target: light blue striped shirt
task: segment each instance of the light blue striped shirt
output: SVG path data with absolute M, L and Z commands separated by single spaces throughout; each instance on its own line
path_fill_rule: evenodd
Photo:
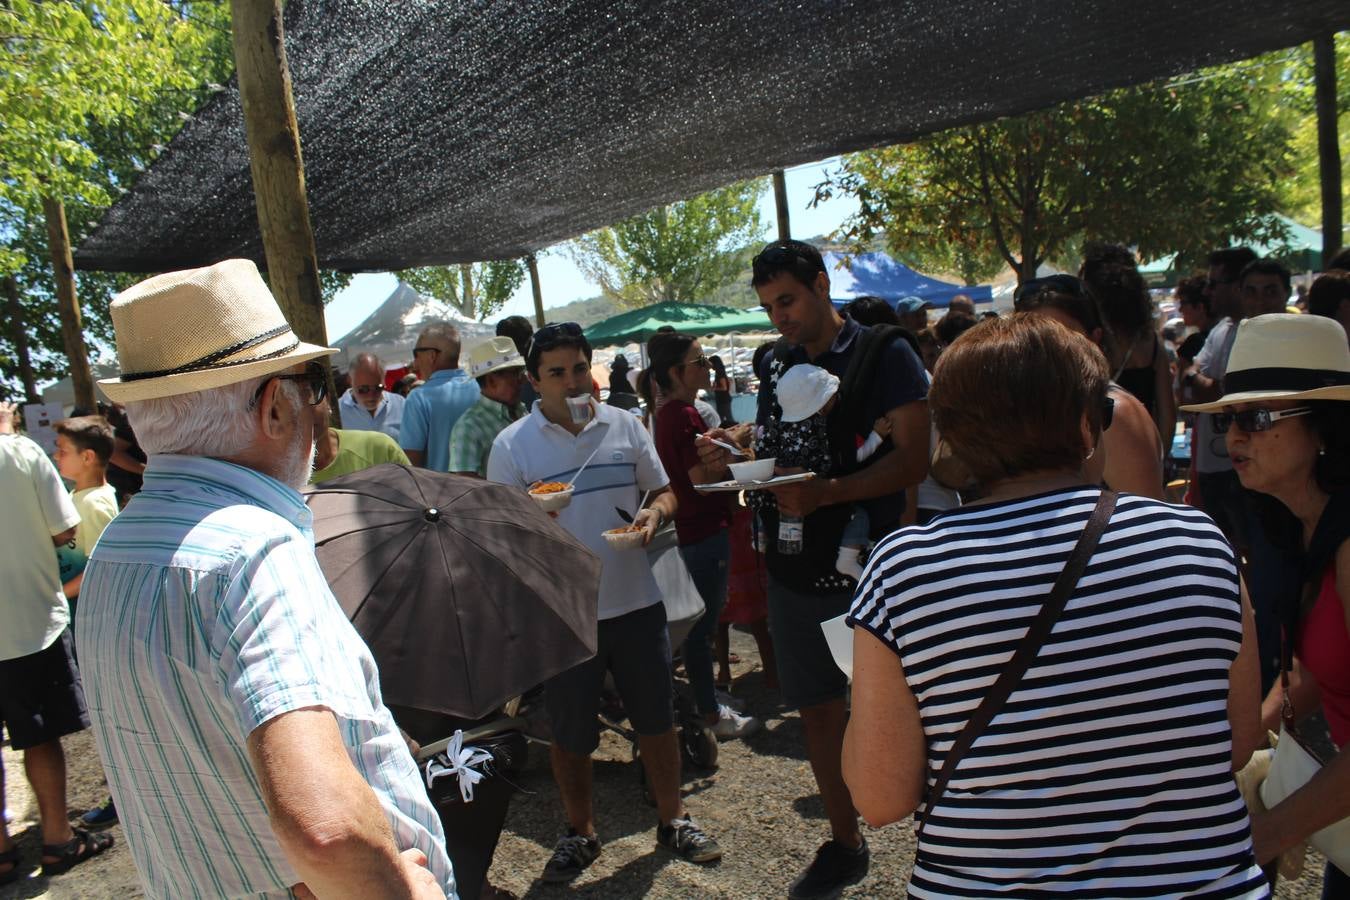
M 329 590 L 314 555 L 310 512 L 297 492 L 254 470 L 207 458 L 160 455 L 149 460 L 142 490 L 105 531 L 86 568 L 75 627 L 88 706 L 104 769 L 142 881 L 149 896 L 289 896 L 289 886 L 300 881 L 272 832 L 261 791 L 247 755 L 246 737 L 261 724 L 288 711 L 318 706 L 332 710 L 352 763 L 371 786 L 388 816 L 398 849 L 420 848 L 449 897 L 456 896 L 443 830 L 413 761 L 381 698 L 375 662 Z

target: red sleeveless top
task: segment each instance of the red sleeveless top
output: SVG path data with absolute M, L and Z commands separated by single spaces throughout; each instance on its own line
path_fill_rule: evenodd
M 1320 689 L 1323 710 L 1333 742 L 1342 749 L 1350 742 L 1350 633 L 1347 629 L 1345 612 L 1336 587 L 1335 563 L 1327 567 L 1317 599 L 1302 626 L 1297 647 L 1298 655 L 1304 669 L 1314 677 Z

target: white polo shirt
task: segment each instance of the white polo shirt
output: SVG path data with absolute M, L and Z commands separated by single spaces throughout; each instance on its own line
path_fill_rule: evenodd
M 5 585 L 0 597 L 0 661 L 35 654 L 52 644 L 69 624 L 69 608 L 62 589 L 56 553 L 51 537 L 79 524 L 80 517 L 54 466 L 39 445 L 23 435 L 0 435 L 0 508 L 6 512 L 0 519 L 0 577 Z
M 594 450 L 599 449 L 577 482 L 570 505 L 559 512 L 557 521 L 598 556 L 602 565 L 597 618 L 610 619 L 647 607 L 662 600 L 645 552 L 634 549 L 613 551 L 602 537 L 602 532 L 625 524 L 616 511 L 616 507 L 635 515 L 643 492 L 667 487 L 668 479 L 651 438 L 638 418 L 623 410 L 603 404 L 595 404 L 596 417 L 576 436 L 544 417 L 537 401 L 530 414 L 506 427 L 493 441 L 487 468 L 487 480 L 527 489 L 534 481 L 568 481 Z

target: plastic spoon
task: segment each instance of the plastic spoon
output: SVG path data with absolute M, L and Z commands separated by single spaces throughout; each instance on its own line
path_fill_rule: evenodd
M 601 447 L 597 446 L 583 463 L 569 481 L 569 487 L 573 487 L 581 474 L 594 457 Z
M 740 456 L 747 456 L 746 452 L 733 444 L 705 435 L 700 435 L 712 443 L 730 451 L 734 454 Z

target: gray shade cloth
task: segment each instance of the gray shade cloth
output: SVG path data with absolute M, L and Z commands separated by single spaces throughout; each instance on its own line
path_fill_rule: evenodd
M 286 5 L 287 45 L 319 263 L 335 270 L 378 270 L 515 257 L 665 203 L 772 170 L 1027 110 L 1294 44 L 1350 24 L 1350 4 L 1342 0 L 1139 0 L 1126 4 L 1096 0 L 623 0 L 456 2 L 450 0 L 294 0 Z M 233 85 L 203 108 L 77 250 L 80 268 L 151 271 L 203 265 L 238 255 L 263 263 L 238 91 Z
M 313 513 L 317 558 L 335 596 L 376 659 L 385 703 L 470 719 L 482 718 L 510 698 L 595 655 L 600 560 L 518 489 L 475 479 L 385 463 L 325 482 L 306 491 L 306 501 Z

